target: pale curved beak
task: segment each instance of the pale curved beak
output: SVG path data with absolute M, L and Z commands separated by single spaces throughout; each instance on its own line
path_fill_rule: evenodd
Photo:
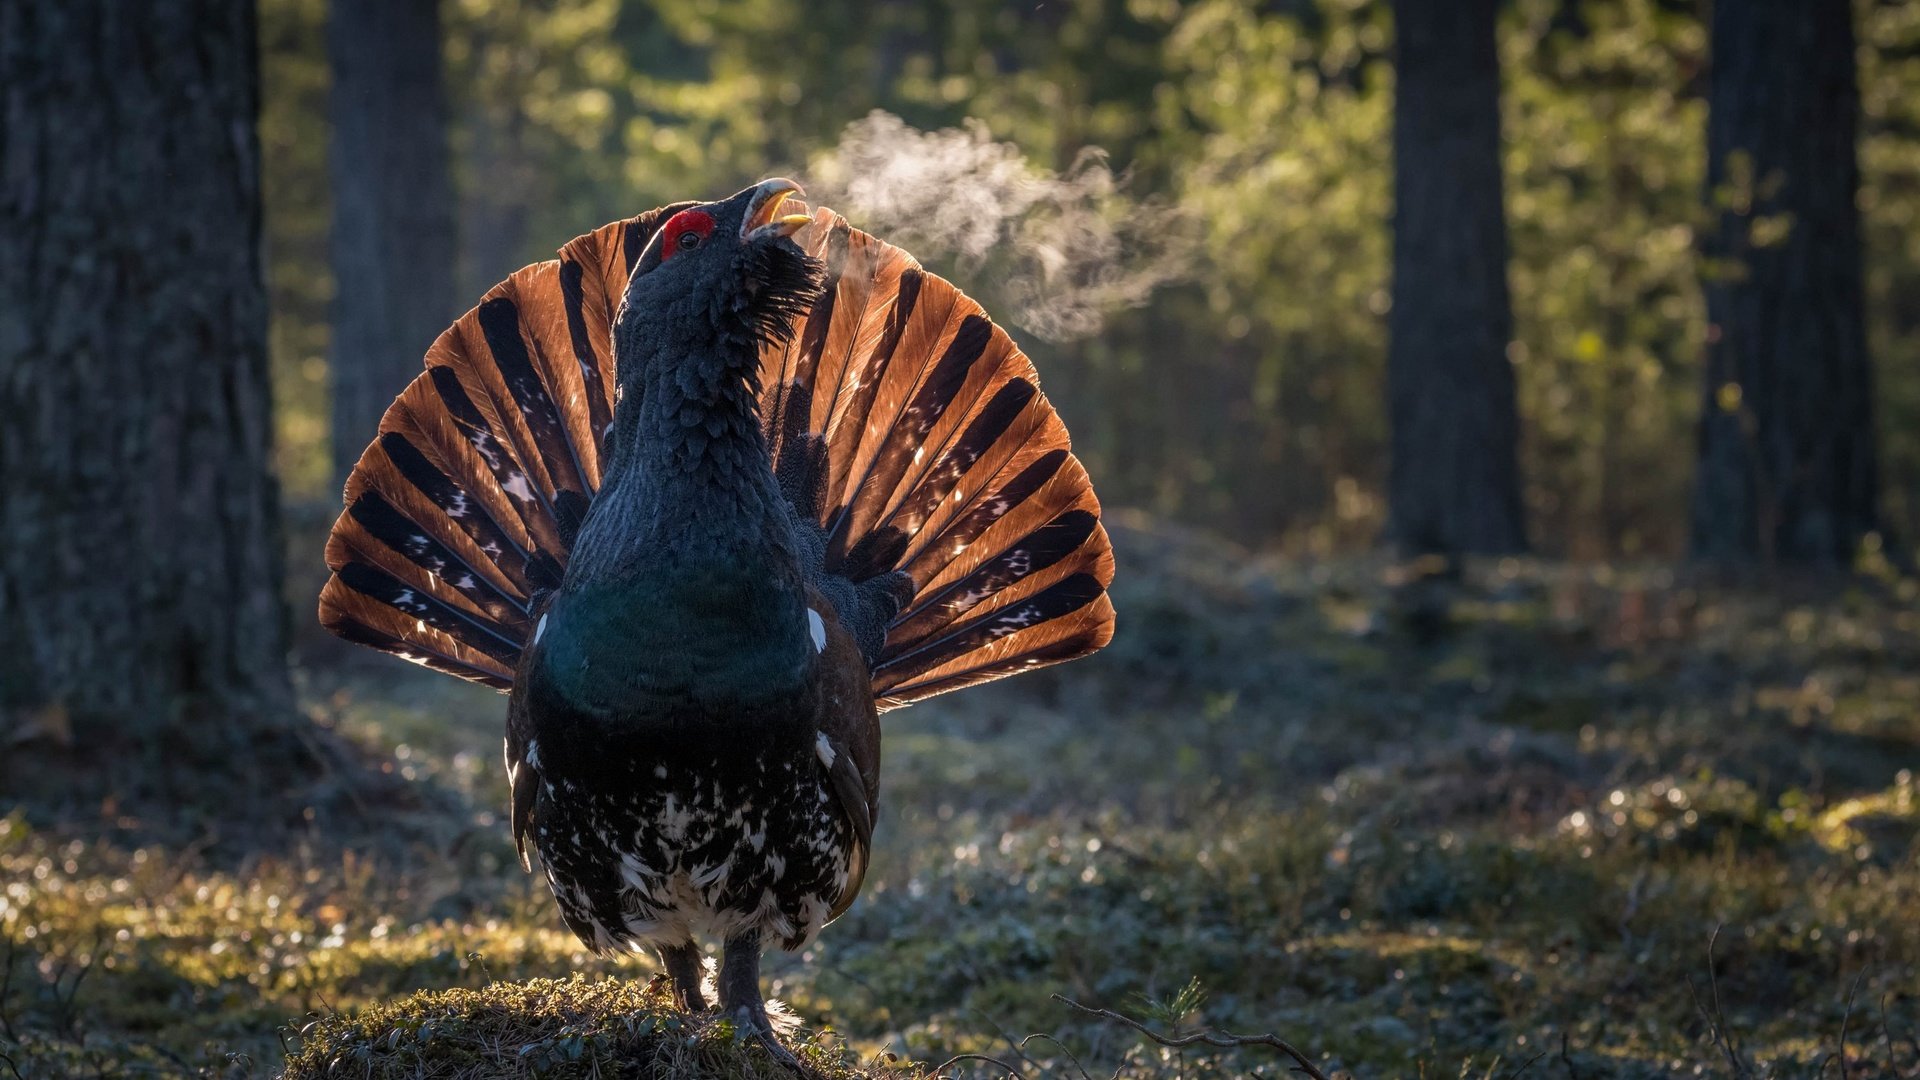
M 790 236 L 813 221 L 805 204 L 792 197 L 805 194 L 799 183 L 785 178 L 771 178 L 756 185 L 741 227 L 741 236 L 744 241 Z

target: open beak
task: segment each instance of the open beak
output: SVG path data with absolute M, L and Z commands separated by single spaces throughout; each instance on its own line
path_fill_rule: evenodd
M 804 194 L 803 189 L 794 181 L 783 178 L 772 178 L 756 186 L 741 228 L 743 242 L 790 236 L 813 220 L 805 204 L 791 197 Z

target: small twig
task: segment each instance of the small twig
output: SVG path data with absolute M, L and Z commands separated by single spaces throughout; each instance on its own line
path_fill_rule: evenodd
M 1724 1023 L 1724 1016 L 1717 984 L 1717 970 L 1714 955 L 1718 936 L 1723 928 L 1722 924 L 1716 924 L 1709 941 L 1707 951 L 1707 963 L 1715 1021 L 1715 1025 L 1726 1044 L 1728 1054 L 1733 1060 L 1738 1075 L 1746 1075 L 1748 1071 L 1745 1067 L 1743 1059 L 1738 1057 L 1738 1049 L 1731 1032 Z
M 10 998 L 15 967 L 17 945 L 10 928 L 5 937 L 4 971 L 0 971 L 0 1031 L 11 1041 L 17 1043 L 21 1042 L 11 1023 L 11 1011 L 8 1005 Z
M 1737 1080 L 1744 1080 L 1749 1075 L 1741 1061 L 1723 1037 L 1721 1026 L 1699 995 L 1698 990 L 1691 976 L 1685 976 L 1685 981 L 1697 1012 L 1708 1026 L 1708 1032 L 1712 1045 L 1723 1052 L 1729 1061 L 1730 1075 Z
M 950 1066 L 963 1061 L 978 1061 L 992 1064 L 1004 1070 L 1008 1076 L 1020 1077 L 1025 1080 L 1026 1073 L 1000 1059 L 985 1054 L 965 1053 L 953 1056 L 934 1068 L 935 1077 L 942 1075 Z
M 1559 1057 L 1568 1074 L 1569 1080 L 1581 1080 L 1570 1056 L 1569 1047 L 1570 1041 L 1568 1033 L 1563 1029 Z
M 1697 1010 L 1708 1024 L 1710 1037 L 1728 1060 L 1732 1076 L 1739 1080 L 1746 1080 L 1754 1075 L 1752 1069 L 1741 1056 L 1735 1038 L 1725 1020 L 1719 997 L 1714 952 L 1721 926 L 1717 924 L 1707 946 L 1707 963 L 1711 996 L 1711 1012 L 1702 1002 L 1691 977 L 1687 977 L 1686 981 Z
M 1219 1048 L 1233 1048 L 1251 1045 L 1264 1045 L 1278 1049 L 1296 1062 L 1295 1070 L 1318 1080 L 1327 1080 L 1326 1076 L 1298 1049 L 1275 1034 L 1241 1035 L 1205 1031 L 1176 1039 L 1157 1033 L 1138 1021 L 1114 1011 L 1089 1007 L 1055 992 L 1051 998 L 1084 1013 L 1124 1024 L 1162 1046 L 1177 1049 L 1202 1043 Z
M 1080 1061 L 1066 1045 L 1053 1035 L 1045 1033 L 1034 1033 L 1021 1040 L 1018 1046 L 1019 1051 L 1026 1060 L 1033 1060 L 1024 1053 L 1026 1044 L 1036 1039 L 1043 1039 L 1055 1045 L 1068 1059 L 1079 1073 L 1083 1080 L 1091 1080 L 1090 1076 Z
M 4 1062 L 16 1080 L 25 1080 L 20 1071 L 17 1065 L 11 1057 L 3 1052 L 0 1052 L 0 1062 Z
M 1517 1080 L 1527 1072 L 1537 1062 L 1546 1055 L 1544 1050 L 1526 1061 L 1519 1069 L 1512 1073 L 1508 1080 Z
M 1900 1047 L 1892 1028 L 1887 1003 L 1888 994 L 1882 993 L 1879 1002 L 1880 1020 L 1883 1037 L 1887 1044 L 1889 1064 L 1896 1072 L 1905 1075 L 1899 1064 Z M 1914 1076 L 1920 1077 L 1920 1041 L 1909 1040 L 1913 1042 L 1916 1061 Z
M 1866 972 L 1863 970 L 1857 974 L 1849 993 L 1840 1028 L 1838 1044 L 1838 1061 L 1841 1080 L 1850 1080 L 1847 1062 L 1847 1036 L 1850 1020 L 1860 983 Z
M 51 993 L 55 1031 L 62 1037 L 77 1044 L 84 1044 L 85 1036 L 80 1027 L 77 1000 L 82 983 L 100 961 L 107 938 L 107 931 L 103 927 L 96 930 L 94 941 L 83 963 L 76 958 L 76 951 L 69 950 L 56 967 L 51 982 Z M 62 986 L 69 971 L 73 974 L 72 983 Z
M 1025 1040 L 1016 1041 L 1008 1031 L 990 1016 L 978 1010 L 968 1010 L 992 1029 L 1022 1062 L 1044 1072 L 1045 1066 L 1024 1052 Z

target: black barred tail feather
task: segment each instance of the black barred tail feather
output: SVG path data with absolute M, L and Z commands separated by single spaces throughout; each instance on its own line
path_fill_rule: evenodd
M 1092 652 L 1111 639 L 1113 560 L 1094 492 L 1028 359 L 974 301 L 894 248 L 822 208 L 794 239 L 826 265 L 826 292 L 761 354 L 761 408 L 782 490 L 801 515 L 822 526 L 825 573 L 856 583 L 899 572 L 901 605 L 872 654 L 873 692 L 882 709 Z M 427 370 L 397 399 L 347 483 L 347 504 L 326 547 L 332 576 L 321 596 L 321 621 L 341 636 L 473 681 L 507 689 L 548 591 L 556 588 L 603 469 L 603 443 L 615 409 L 611 331 L 628 276 L 652 234 L 680 204 L 601 228 L 569 243 L 555 260 L 526 268 L 498 286 L 439 338 L 427 355 Z

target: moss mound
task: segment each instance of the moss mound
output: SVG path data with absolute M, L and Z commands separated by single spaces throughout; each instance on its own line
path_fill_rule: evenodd
M 760 1046 L 741 1038 L 728 1020 L 688 1014 L 674 1007 L 663 983 L 568 978 L 493 983 L 483 988 L 425 991 L 397 1000 L 317 1020 L 304 1028 L 285 1068 L 285 1080 L 351 1077 L 361 1080 L 497 1080 L 528 1077 L 658 1080 L 794 1080 L 794 1074 L 770 1058 Z M 906 1080 L 920 1073 L 852 1063 L 843 1047 L 818 1032 L 789 1035 L 786 1044 L 818 1080 Z

